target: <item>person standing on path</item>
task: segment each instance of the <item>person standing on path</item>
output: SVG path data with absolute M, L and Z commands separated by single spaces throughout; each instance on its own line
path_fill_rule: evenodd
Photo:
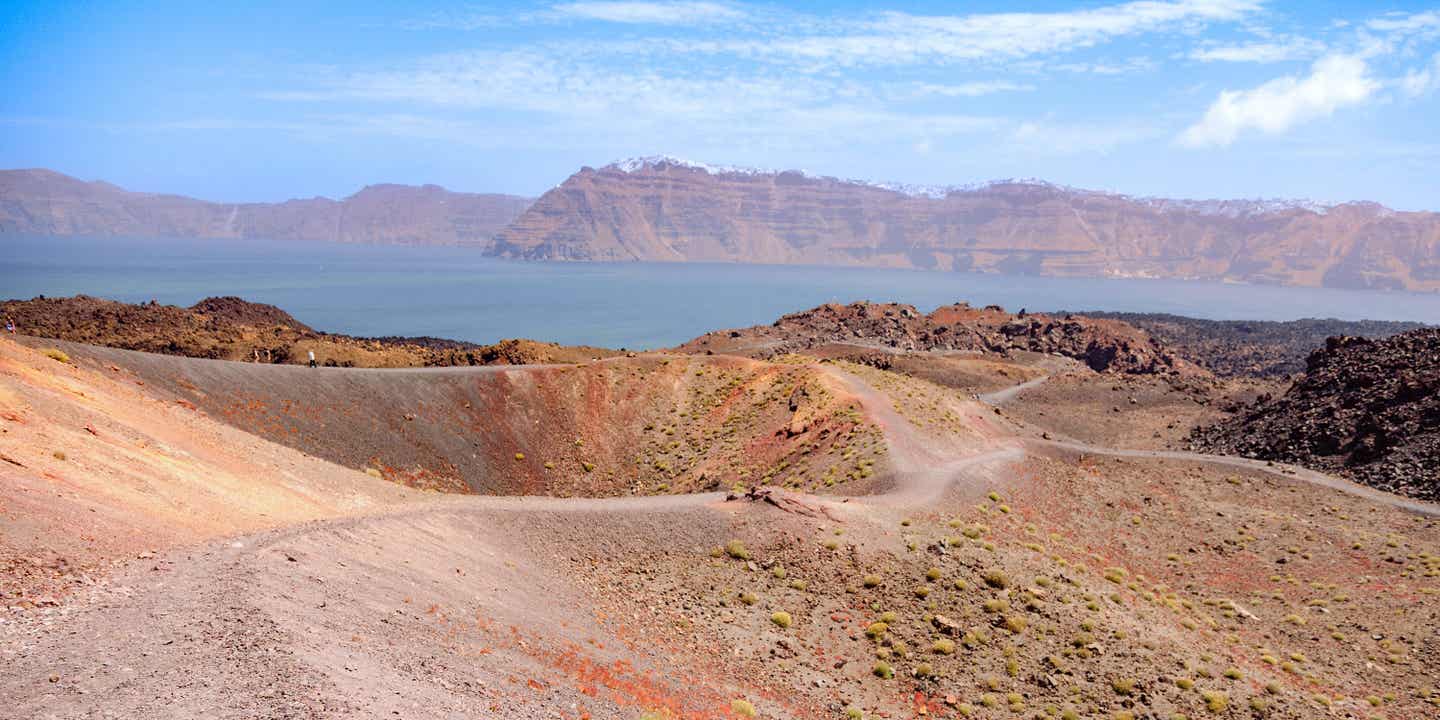
M 309 367 L 313 368 L 317 367 L 315 354 L 313 350 L 309 350 L 308 353 Z
M 16 333 L 16 327 L 14 321 L 8 316 L 6 316 L 5 324 L 5 328 L 8 333 L 12 335 Z

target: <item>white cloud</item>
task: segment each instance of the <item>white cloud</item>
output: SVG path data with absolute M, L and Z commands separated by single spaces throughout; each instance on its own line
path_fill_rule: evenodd
M 1371 98 L 1381 85 L 1369 76 L 1367 63 L 1359 57 L 1348 55 L 1331 55 L 1317 61 L 1312 67 L 1310 75 L 1302 78 L 1290 76 L 1275 79 L 1249 90 L 1223 90 L 1200 121 L 1186 129 L 1179 138 L 1181 144 L 1191 147 L 1224 146 L 1233 143 L 1242 132 L 1253 129 L 1266 134 L 1279 134 L 1307 121 L 1330 116 L 1338 109 L 1362 103 Z
M 1118 62 L 1094 62 L 1062 63 L 1053 65 L 1053 69 L 1066 72 L 1100 75 L 1121 75 L 1154 69 L 1158 64 L 1152 59 L 1141 57 L 1134 57 Z
M 580 137 L 628 138 L 638 144 L 672 138 L 671 143 L 700 138 L 716 144 L 737 143 L 841 148 L 880 138 L 921 141 L 984 131 L 997 125 L 993 118 L 950 112 L 926 113 L 892 108 L 871 90 L 840 79 L 783 73 L 734 74 L 671 70 L 669 74 L 643 67 L 625 68 L 526 52 L 472 53 L 438 55 L 410 68 L 323 79 L 321 89 L 266 95 L 269 99 L 316 102 L 357 101 L 429 106 L 435 113 L 517 113 L 527 118 L 536 133 Z M 432 131 L 409 120 L 405 123 L 387 122 L 387 126 Z
M 1408 71 L 1399 82 L 1400 89 L 1406 96 L 1412 99 L 1422 97 L 1440 88 L 1440 53 L 1437 53 L 1428 66 Z
M 1324 51 L 1323 44 L 1303 38 L 1292 38 L 1281 42 L 1261 42 L 1237 45 L 1205 47 L 1191 52 L 1189 58 L 1203 62 L 1268 63 L 1284 62 L 1312 58 Z
M 914 97 L 934 96 L 949 97 L 976 97 L 1003 92 L 1020 92 L 1036 90 L 1033 85 L 1004 81 L 977 81 L 955 84 L 918 83 L 912 86 L 909 96 Z
M 1365 23 L 1366 28 L 1380 32 L 1417 33 L 1434 30 L 1440 30 L 1440 11 L 1433 10 L 1419 13 L 1409 14 L 1394 13 L 1371 20 Z
M 687 25 L 736 20 L 745 17 L 745 13 L 733 6 L 700 0 L 694 1 L 659 2 L 633 1 L 596 1 L 567 2 L 551 8 L 556 16 L 568 18 L 635 24 Z
M 959 62 L 998 62 L 1093 47 L 1118 38 L 1149 33 L 1195 29 L 1208 23 L 1237 21 L 1259 9 L 1259 0 L 1140 0 L 1091 9 L 1045 13 L 1018 12 L 959 15 L 920 15 L 891 11 L 865 19 L 845 19 L 821 22 L 813 18 L 778 28 L 774 38 L 729 40 L 696 44 L 688 49 L 693 52 L 728 53 L 751 58 L 780 58 L 806 62 L 818 67 L 896 66 Z
M 1153 139 L 1161 132 L 1155 127 L 1130 123 L 1104 124 L 1089 124 L 1057 123 L 1050 120 L 1032 120 L 1022 122 L 1011 130 L 1006 138 L 1009 146 L 1032 154 L 1049 155 L 1106 154 L 1121 146 Z

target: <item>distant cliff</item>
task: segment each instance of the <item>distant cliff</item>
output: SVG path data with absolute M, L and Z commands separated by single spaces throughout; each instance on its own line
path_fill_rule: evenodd
M 131 192 L 105 182 L 86 182 L 48 170 L 0 170 L 0 233 L 49 236 L 219 238 L 321 241 L 372 244 L 455 245 L 488 245 L 494 233 L 512 221 L 528 207 L 530 199 L 506 195 L 455 193 L 436 186 L 371 185 L 344 199 L 315 198 L 274 203 L 218 204 L 181 196 Z
M 497 237 L 489 252 L 498 256 L 545 260 L 728 262 L 873 266 L 1060 276 L 1181 278 L 1291 285 L 1440 291 L 1440 213 L 1393 211 L 1371 202 L 1330 206 L 1274 201 L 1194 201 L 1139 198 L 1063 187 L 1037 181 L 1006 181 L 969 188 L 914 188 L 878 185 L 788 172 L 775 173 L 695 165 L 667 158 L 649 158 L 582 170 L 543 196 Z

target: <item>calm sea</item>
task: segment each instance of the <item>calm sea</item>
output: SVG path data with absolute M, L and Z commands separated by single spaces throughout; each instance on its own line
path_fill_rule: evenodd
M 1064 279 L 895 270 L 701 264 L 612 264 L 522 263 L 481 258 L 477 250 L 256 242 L 30 238 L 0 237 L 0 299 L 86 294 L 123 300 L 187 305 L 211 295 L 234 295 L 279 306 L 314 328 L 356 335 L 425 335 L 481 342 L 517 337 L 635 349 L 671 346 L 709 330 L 768 323 L 783 314 L 824 303 L 863 300 L 905 302 L 925 310 L 959 301 L 1033 310 L 1082 309 L 1173 313 L 1203 318 L 1281 320 L 1312 317 L 1440 322 L 1440 294 L 1389 293 L 1157 280 Z

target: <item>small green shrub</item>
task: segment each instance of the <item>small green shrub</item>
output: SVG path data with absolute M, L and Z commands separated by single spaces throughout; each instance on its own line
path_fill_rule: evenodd
M 49 348 L 41 351 L 43 355 L 47 357 L 62 363 L 69 364 L 71 361 L 67 353 L 55 348 Z
M 886 662 L 882 660 L 875 663 L 872 670 L 873 674 L 882 679 L 892 679 L 894 676 L 893 668 Z
M 863 586 L 867 588 L 874 588 L 880 585 L 883 579 L 879 575 L 871 574 L 865 576 L 862 581 Z
M 743 543 L 738 540 L 731 540 L 726 545 L 724 549 L 726 554 L 735 559 L 743 560 L 747 560 L 751 559 L 751 555 L 746 548 Z
M 952 655 L 955 651 L 955 644 L 952 640 L 946 639 L 939 639 L 934 642 L 932 646 L 932 651 L 937 654 L 946 655 Z
M 1208 710 L 1213 713 L 1220 713 L 1225 711 L 1229 705 L 1229 699 L 1228 694 L 1222 691 L 1202 691 L 1201 696 L 1204 701 Z
M 772 614 L 771 619 L 772 623 L 783 629 L 788 629 L 792 624 L 792 618 L 788 612 L 779 611 Z
M 737 699 L 732 701 L 731 706 L 732 713 L 739 716 L 749 718 L 755 718 L 757 714 L 755 707 L 749 701 L 742 699 Z

